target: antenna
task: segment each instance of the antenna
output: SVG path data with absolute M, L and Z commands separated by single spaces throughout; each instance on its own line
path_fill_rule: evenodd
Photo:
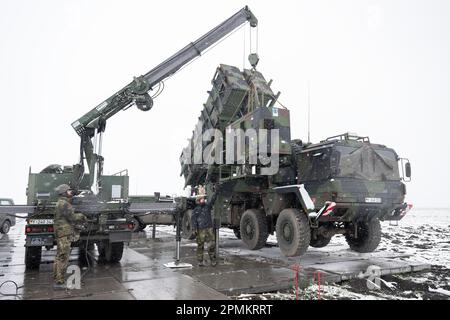
M 308 106 L 308 143 L 310 143 L 311 142 L 310 137 L 310 82 L 308 79 L 307 86 L 307 96 L 308 102 L 307 100 Z

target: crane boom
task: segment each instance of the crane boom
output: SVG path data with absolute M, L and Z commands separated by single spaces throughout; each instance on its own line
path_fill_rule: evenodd
M 145 74 L 137 77 L 130 83 L 71 124 L 81 139 L 80 152 L 80 161 L 78 165 L 74 166 L 74 179 L 72 182 L 73 187 L 77 189 L 80 181 L 84 174 L 84 160 L 86 160 L 90 176 L 90 182 L 91 188 L 95 183 L 97 187 L 102 188 L 100 183 L 103 167 L 103 158 L 101 154 L 102 133 L 104 132 L 107 120 L 121 110 L 125 110 L 134 104 L 142 111 L 147 111 L 151 109 L 153 105 L 153 100 L 149 93 L 154 87 L 175 73 L 181 68 L 200 55 L 207 49 L 247 22 L 249 22 L 251 27 L 256 27 L 258 23 L 257 19 L 247 6 L 242 9 L 198 39 L 192 42 Z M 92 141 L 95 136 L 94 143 Z
M 94 108 L 76 121 L 71 125 L 80 136 L 95 129 L 101 128 L 105 121 L 119 111 L 127 108 L 130 104 L 135 103 L 141 110 L 146 111 L 151 109 L 153 102 L 148 93 L 154 86 L 175 73 L 182 67 L 200 55 L 204 51 L 229 34 L 244 23 L 249 22 L 252 27 L 256 27 L 258 22 L 256 18 L 247 6 L 245 7 L 216 27 L 195 41 L 191 43 L 164 61 L 144 75 L 137 77 L 129 84 Z M 90 136 L 94 133 L 90 132 Z

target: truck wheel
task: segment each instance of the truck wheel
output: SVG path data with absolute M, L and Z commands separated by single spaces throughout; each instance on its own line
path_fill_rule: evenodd
M 92 251 L 94 248 L 94 242 L 90 241 L 88 242 L 85 240 L 81 241 L 80 240 L 79 248 L 80 252 L 81 250 L 86 251 Z
M 1 233 L 6 234 L 10 231 L 11 224 L 7 219 L 2 225 L 0 231 Z
M 357 224 L 357 233 L 355 238 L 354 233 L 349 233 L 345 234 L 345 238 L 351 249 L 357 252 L 364 253 L 372 252 L 376 249 L 379 244 L 381 240 L 381 226 L 380 221 L 376 218 L 369 221 L 359 222 Z
M 81 256 L 85 256 L 87 252 L 90 252 L 94 250 L 94 243 L 91 241 L 90 240 L 87 244 L 87 241 L 83 240 L 84 241 L 80 241 L 79 248 L 79 255 Z
M 104 241 L 98 241 L 100 242 L 96 242 L 97 249 L 99 258 L 99 260 L 104 261 L 105 261 L 105 248 Z
M 116 243 L 109 243 L 109 245 L 105 253 L 105 257 L 108 262 L 112 263 L 116 263 L 120 261 L 122 259 L 124 247 L 124 243 L 122 242 L 118 242 Z
M 98 243 L 97 246 L 99 254 L 100 259 L 108 263 L 116 263 L 120 261 L 123 255 L 124 246 L 124 242 L 118 242 L 112 243 L 107 240 Z
M 25 250 L 25 263 L 26 269 L 30 270 L 33 269 L 38 269 L 40 265 L 41 261 L 41 259 L 42 247 L 26 247 Z
M 237 239 L 241 239 L 241 234 L 240 229 L 233 229 L 233 231 L 235 235 L 237 238 Z
M 309 221 L 305 214 L 296 209 L 290 209 L 285 209 L 278 215 L 276 226 L 276 234 L 279 247 L 283 254 L 288 257 L 298 256 L 304 254 L 307 250 L 310 244 L 311 234 Z
M 182 238 L 186 239 L 191 240 L 195 239 L 195 234 L 193 231 L 191 222 L 192 214 L 193 210 L 191 209 L 184 211 L 182 222 L 182 231 L 181 229 L 182 234 Z
M 265 244 L 268 237 L 268 228 L 266 216 L 262 210 L 253 209 L 249 209 L 244 212 L 241 218 L 240 225 L 240 234 L 243 241 L 251 250 L 257 250 L 262 248 Z
M 312 236 L 311 235 L 310 246 L 317 248 L 321 248 L 327 246 L 331 240 L 331 237 L 326 237 L 322 235 L 316 235 L 316 239 Z

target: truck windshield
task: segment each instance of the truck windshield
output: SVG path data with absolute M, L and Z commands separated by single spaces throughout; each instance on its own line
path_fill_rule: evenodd
M 299 165 L 299 177 L 300 181 L 311 181 L 322 180 L 331 178 L 332 174 L 331 168 L 331 164 L 335 163 L 335 159 L 332 155 L 332 148 L 327 147 L 312 151 L 314 150 L 305 152 L 301 155 Z
M 364 179 L 374 181 L 399 180 L 399 172 L 396 153 L 389 149 L 379 149 L 367 144 L 365 144 L 360 147 L 340 146 L 335 146 L 336 157 L 334 157 L 337 163 L 336 177 L 348 177 Z

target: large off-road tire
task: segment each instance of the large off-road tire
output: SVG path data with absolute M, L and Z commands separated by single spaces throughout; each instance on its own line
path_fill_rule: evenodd
M 182 238 L 191 240 L 195 239 L 196 234 L 193 232 L 191 219 L 192 217 L 193 210 L 191 209 L 189 209 L 184 212 L 182 220 L 182 231 L 181 229 L 182 234 Z
M 110 245 L 106 248 L 105 257 L 107 261 L 111 263 L 115 263 L 119 262 L 122 258 L 124 249 L 124 243 L 122 242 L 117 242 L 115 243 L 110 243 Z
M 124 246 L 124 242 L 118 242 L 112 243 L 106 240 L 98 243 L 97 244 L 99 255 L 100 260 L 101 260 L 108 263 L 116 263 L 120 261 L 123 255 Z
M 376 218 L 369 221 L 361 221 L 357 223 L 357 232 L 356 237 L 350 232 L 345 235 L 346 240 L 349 245 L 351 249 L 357 252 L 364 253 L 373 252 L 378 246 L 381 240 L 381 225 L 379 220 Z M 351 228 L 355 228 L 352 225 Z
M 311 234 L 309 221 L 306 215 L 297 209 L 289 208 L 282 210 L 277 219 L 276 228 L 276 234 L 279 247 L 283 254 L 288 257 L 298 256 L 304 254 L 307 250 L 310 244 Z
M 267 240 L 268 236 L 268 229 L 267 218 L 262 210 L 253 209 L 249 209 L 244 212 L 241 218 L 240 225 L 240 233 L 242 241 L 247 245 L 249 249 L 253 250 L 257 250 L 263 248 Z
M 94 250 L 94 242 L 92 241 L 87 242 L 86 240 L 81 240 L 79 244 L 79 250 L 82 251 L 90 251 Z
M 26 269 L 30 270 L 39 268 L 41 261 L 42 247 L 26 247 L 25 250 L 25 263 Z
M 11 224 L 9 220 L 5 220 L 1 226 L 0 231 L 0 233 L 5 234 L 7 234 L 10 230 Z
M 101 241 L 96 243 L 99 259 L 100 260 L 104 261 L 105 259 L 105 246 L 104 241 Z
M 237 229 L 233 229 L 233 231 L 237 239 L 241 239 L 241 233 L 239 228 L 235 228 Z
M 88 242 L 84 240 L 82 242 L 81 240 L 78 247 L 79 249 L 79 261 L 82 265 L 87 264 L 90 260 L 90 255 L 94 249 L 94 242 L 90 241 Z
M 316 239 L 312 236 L 311 235 L 310 246 L 317 248 L 321 248 L 327 246 L 331 240 L 331 237 L 326 237 L 322 235 L 316 235 Z

